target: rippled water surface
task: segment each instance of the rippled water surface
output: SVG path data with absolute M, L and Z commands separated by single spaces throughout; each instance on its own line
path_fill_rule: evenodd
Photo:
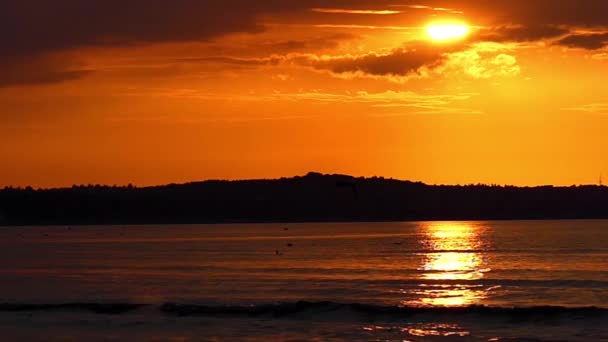
M 100 313 L 47 308 L 35 312 L 47 328 L 66 334 L 91 334 L 121 331 L 118 336 L 145 339 L 152 336 L 173 338 L 173 328 L 207 338 L 276 340 L 297 339 L 345 340 L 459 338 L 488 340 L 493 338 L 588 339 L 608 338 L 603 326 L 606 313 L 580 309 L 589 306 L 608 307 L 608 221 L 593 221 L 547 221 L 277 224 L 232 225 L 52 227 L 6 227 L 0 229 L 0 302 L 16 304 L 115 303 L 140 303 L 148 306 L 112 318 L 108 330 L 96 326 Z M 19 311 L 4 309 L 0 322 L 20 335 L 25 312 L 31 313 L 32 307 Z M 92 329 L 72 329 L 68 319 L 59 324 L 50 324 L 60 315 L 79 317 L 91 314 Z M 186 311 L 161 310 L 165 302 L 192 306 Z M 484 305 L 495 310 L 481 312 L 470 305 Z M 144 325 L 146 334 L 130 336 Z M 504 311 L 513 307 L 526 308 L 522 312 Z M 142 323 L 125 329 L 124 324 L 134 321 Z M 199 331 L 203 322 L 214 328 Z M 533 328 L 549 320 L 544 330 Z M 560 307 L 541 311 L 540 306 Z M 177 322 L 172 326 L 164 326 L 168 320 Z

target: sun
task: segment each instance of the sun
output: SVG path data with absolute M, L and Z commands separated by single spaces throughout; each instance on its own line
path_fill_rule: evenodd
M 435 24 L 429 24 L 426 28 L 427 33 L 431 40 L 438 41 L 442 41 L 458 39 L 464 38 L 469 32 L 470 28 L 468 25 L 460 23 L 437 23 Z

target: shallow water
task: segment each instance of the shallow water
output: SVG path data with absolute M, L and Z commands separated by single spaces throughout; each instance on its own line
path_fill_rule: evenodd
M 504 339 L 513 338 L 583 340 L 608 338 L 608 314 L 603 310 L 580 309 L 591 306 L 608 308 L 608 221 L 546 221 L 284 224 L 222 225 L 54 227 L 8 227 L 0 229 L 0 302 L 22 305 L 0 307 L 0 327 L 18 337 L 35 338 L 37 333 L 20 327 L 35 325 L 53 332 L 53 336 L 146 339 L 156 337 L 163 339 L 176 338 L 244 340 L 339 340 Z M 30 304 L 62 304 L 67 303 L 135 303 L 148 305 L 116 315 L 96 312 L 89 307 L 26 306 Z M 184 305 L 168 306 L 163 303 L 176 303 Z

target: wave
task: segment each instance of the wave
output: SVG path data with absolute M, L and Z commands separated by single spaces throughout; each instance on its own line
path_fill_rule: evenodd
M 11 304 L 5 303 L 0 305 L 0 312 L 24 312 L 47 311 L 67 311 L 71 312 L 82 311 L 90 312 L 100 314 L 119 315 L 137 310 L 148 305 L 144 304 L 116 303 L 73 303 L 51 304 Z
M 248 306 L 213 306 L 189 304 L 165 303 L 160 308 L 163 313 L 178 316 L 205 316 L 228 317 L 255 317 L 266 316 L 276 318 L 288 317 L 341 318 L 386 319 L 397 319 L 412 316 L 446 316 L 461 317 L 465 315 L 473 315 L 486 318 L 507 316 L 519 320 L 553 319 L 559 316 L 566 316 L 570 318 L 608 317 L 608 309 L 596 307 L 535 306 L 531 307 L 497 307 L 478 305 L 455 307 L 388 306 L 357 303 L 346 304 L 327 301 L 315 302 L 300 301 L 296 302 Z
M 376 305 L 360 303 L 353 303 L 347 304 L 328 301 L 299 301 L 283 303 L 254 305 L 210 305 L 179 303 L 165 303 L 156 307 L 150 304 L 114 303 L 74 303 L 52 304 L 0 304 L 0 312 L 86 312 L 105 315 L 118 315 L 130 313 L 146 307 L 153 308 L 152 312 L 178 317 L 189 317 L 193 316 L 227 318 L 311 319 L 358 320 L 396 320 L 415 317 L 419 319 L 432 319 L 440 317 L 442 319 L 463 319 L 468 317 L 477 320 L 506 319 L 513 322 L 533 322 L 546 320 L 565 319 L 589 319 L 593 318 L 608 319 L 608 308 L 594 307 L 537 306 L 527 307 L 503 307 L 476 305 L 457 307 L 392 306 L 388 305 Z

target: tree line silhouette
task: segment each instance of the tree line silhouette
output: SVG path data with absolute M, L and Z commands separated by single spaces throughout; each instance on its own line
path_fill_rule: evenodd
M 272 180 L 208 181 L 150 187 L 88 185 L 57 189 L 7 188 L 0 190 L 0 225 L 67 224 L 116 224 L 266 222 L 446 220 L 524 219 L 561 219 L 608 218 L 608 187 L 591 185 L 564 187 L 545 186 L 525 187 L 486 185 L 428 185 L 423 183 L 381 178 L 356 178 L 344 175 L 324 175 L 312 172 L 304 176 Z

